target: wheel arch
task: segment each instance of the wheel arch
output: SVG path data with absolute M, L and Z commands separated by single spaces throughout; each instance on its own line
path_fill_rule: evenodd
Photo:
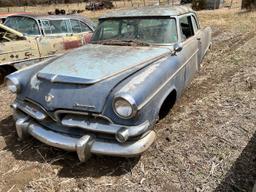
M 176 87 L 174 85 L 172 86 L 165 92 L 164 92 L 163 96 L 162 96 L 158 106 L 158 115 L 159 119 L 161 119 L 165 117 L 167 115 L 174 105 L 176 103 L 178 95 Z
M 18 70 L 12 65 L 0 65 L 0 83 L 1 85 L 4 81 L 5 76 L 6 76 Z

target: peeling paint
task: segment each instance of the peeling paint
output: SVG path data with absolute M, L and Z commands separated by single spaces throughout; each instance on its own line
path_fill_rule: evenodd
M 30 83 L 31 89 L 38 90 L 39 90 L 39 86 L 41 82 L 42 81 L 38 80 L 37 75 L 35 75 L 31 78 Z
M 134 90 L 148 78 L 160 65 L 160 63 L 164 61 L 165 60 L 167 59 L 165 58 L 167 57 L 163 58 L 159 60 L 154 64 L 150 66 L 138 75 L 131 79 L 124 87 L 119 90 L 120 93 L 125 93 L 132 92 Z
M 52 79 L 52 76 L 59 75 L 58 82 L 63 81 L 59 78 L 65 79 L 69 78 L 69 82 L 71 82 L 70 78 L 75 79 L 73 78 L 79 79 L 85 83 L 90 84 L 115 76 L 122 73 L 135 67 L 140 68 L 147 64 L 160 58 L 166 56 L 169 52 L 169 48 L 159 47 L 144 47 L 136 48 L 129 46 L 124 46 L 120 47 L 116 46 L 110 46 L 93 44 L 89 44 L 65 55 L 57 59 L 48 65 L 44 68 L 38 73 L 39 77 L 47 77 L 47 79 Z

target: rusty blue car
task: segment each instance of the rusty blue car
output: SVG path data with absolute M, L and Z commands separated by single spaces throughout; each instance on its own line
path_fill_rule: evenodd
M 126 157 L 138 156 L 149 148 L 157 137 L 153 127 L 160 118 L 164 117 L 175 103 L 201 66 L 202 59 L 211 45 L 211 31 L 209 27 L 201 28 L 196 13 L 190 8 L 179 6 L 177 7 L 148 7 L 126 10 L 119 10 L 105 15 L 99 18 L 99 23 L 89 44 L 74 50 L 61 56 L 43 61 L 37 64 L 11 74 L 6 79 L 6 83 L 9 90 L 17 96 L 12 105 L 18 138 L 22 139 L 31 136 L 48 145 L 70 151 L 76 152 L 80 161 L 85 161 L 93 154 Z

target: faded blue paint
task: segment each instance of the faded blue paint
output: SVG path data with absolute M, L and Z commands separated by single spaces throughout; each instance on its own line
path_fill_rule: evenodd
M 91 45 L 81 48 L 75 51 L 53 60 L 41 64 L 29 69 L 11 75 L 8 77 L 18 79 L 21 83 L 21 92 L 17 96 L 17 103 L 26 98 L 40 106 L 49 118 L 50 125 L 62 124 L 55 114 L 61 110 L 66 110 L 65 113 L 77 113 L 80 115 L 98 116 L 96 115 L 107 117 L 111 123 L 127 127 L 131 126 L 138 127 L 145 121 L 149 121 L 150 125 L 146 130 L 152 129 L 159 115 L 159 110 L 170 93 L 174 93 L 175 100 L 180 97 L 182 92 L 191 80 L 194 74 L 199 70 L 202 59 L 211 44 L 211 30 L 208 28 L 204 29 L 199 29 L 197 33 L 184 42 L 179 42 L 183 49 L 178 52 L 173 53 L 173 46 L 168 46 L 164 47 L 158 46 L 151 47 L 127 46 Z M 137 107 L 137 113 L 129 119 L 120 118 L 113 110 L 113 102 L 115 97 L 125 94 L 132 98 L 133 106 Z M 67 130 L 66 134 L 72 139 L 72 133 L 69 129 L 77 132 L 74 127 L 67 127 L 63 125 L 56 132 L 62 133 L 62 130 Z M 75 83 L 74 81 L 78 82 L 82 79 L 90 82 L 102 80 L 98 82 L 90 85 Z M 37 78 L 37 74 L 50 74 L 51 79 Z M 97 135 L 96 131 L 93 131 L 88 134 L 93 134 L 97 140 L 106 139 L 101 135 Z M 109 139 L 111 143 L 118 145 L 117 140 L 113 137 Z M 67 77 L 64 82 L 53 80 L 60 77 Z M 83 123 L 90 125 L 91 121 L 84 118 Z M 47 101 L 45 96 L 51 96 L 53 100 Z M 38 122 L 51 130 L 51 126 Z M 122 73 L 118 73 L 125 69 L 129 69 Z M 136 14 L 133 10 L 129 15 Z M 132 138 L 139 141 L 142 138 Z M 177 17 L 177 23 L 179 23 L 179 17 Z M 95 120 L 100 124 L 100 121 Z
M 143 64 L 147 63 L 155 58 L 167 53 L 171 51 L 166 48 L 141 47 L 125 46 L 110 46 L 104 45 L 90 44 L 90 45 L 82 47 L 59 58 L 54 61 L 48 65 L 39 72 L 39 77 L 45 74 L 49 74 L 51 78 L 56 79 L 60 76 L 85 79 L 89 83 L 91 83 L 105 79 L 121 72 L 137 66 Z M 61 80 L 57 81 L 61 83 Z

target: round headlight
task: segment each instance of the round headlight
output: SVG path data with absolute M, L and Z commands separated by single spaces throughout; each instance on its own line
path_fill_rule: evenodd
M 125 98 L 119 97 L 115 99 L 113 105 L 114 103 L 113 107 L 116 114 L 122 118 L 123 118 L 127 119 L 132 117 L 136 114 L 137 110 L 137 108 L 133 99 L 131 98 Z
M 13 93 L 18 93 L 20 90 L 20 85 L 19 81 L 15 78 L 8 78 L 6 82 L 7 87 L 9 90 L 10 91 Z

